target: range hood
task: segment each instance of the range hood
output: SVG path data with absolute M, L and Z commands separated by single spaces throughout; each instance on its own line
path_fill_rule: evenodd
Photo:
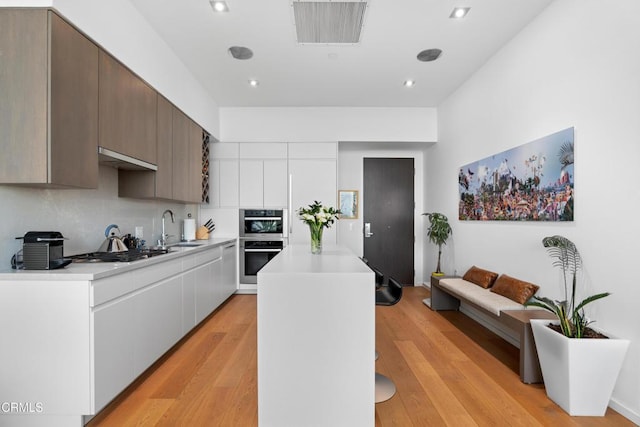
M 100 164 L 112 167 L 119 169 L 128 170 L 157 171 L 157 166 L 139 159 L 128 156 L 108 149 L 103 147 L 98 147 L 98 156 Z

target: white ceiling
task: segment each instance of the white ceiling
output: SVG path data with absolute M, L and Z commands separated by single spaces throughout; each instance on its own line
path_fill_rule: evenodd
M 207 90 L 220 107 L 325 106 L 365 107 L 435 107 L 454 91 L 507 42 L 540 13 L 552 0 L 369 0 L 360 43 L 352 45 L 297 45 L 291 0 L 227 0 L 230 11 L 224 14 L 213 13 L 208 0 L 130 0 Z M 255 54 L 250 60 L 234 60 L 226 50 L 233 45 L 250 47 Z M 442 55 L 435 62 L 420 62 L 415 58 L 420 51 L 432 48 L 442 49 Z M 454 6 L 471 7 L 468 16 L 462 20 L 449 19 Z M 403 81 L 413 78 L 417 84 L 412 88 L 404 88 Z M 248 85 L 248 79 L 257 79 L 261 83 L 255 89 Z

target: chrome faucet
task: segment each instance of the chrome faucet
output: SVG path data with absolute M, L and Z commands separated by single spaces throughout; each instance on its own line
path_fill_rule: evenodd
M 168 209 L 163 212 L 162 217 L 162 231 L 159 241 L 158 239 L 158 244 L 162 249 L 166 248 L 166 238 L 170 235 L 166 234 L 165 227 L 165 215 L 169 212 L 172 223 L 174 223 L 174 215 L 172 211 Z

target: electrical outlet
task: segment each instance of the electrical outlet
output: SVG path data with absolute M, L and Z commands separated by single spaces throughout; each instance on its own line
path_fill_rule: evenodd
M 136 226 L 135 229 L 135 237 L 139 239 L 142 239 L 143 237 L 143 227 L 141 226 Z

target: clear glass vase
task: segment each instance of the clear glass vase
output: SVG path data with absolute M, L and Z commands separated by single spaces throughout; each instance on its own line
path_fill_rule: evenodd
M 322 250 L 322 242 L 323 226 L 316 226 L 310 225 L 311 241 L 311 254 L 321 254 Z

